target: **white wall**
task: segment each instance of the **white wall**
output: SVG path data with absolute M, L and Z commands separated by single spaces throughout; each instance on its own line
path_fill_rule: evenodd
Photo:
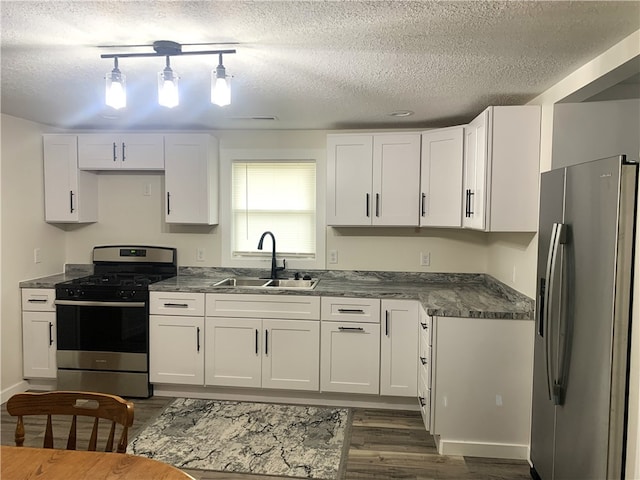
M 1 120 L 2 141 L 0 166 L 2 183 L 0 260 L 2 281 L 1 285 L 2 295 L 0 324 L 1 342 L 1 390 L 3 394 L 22 381 L 21 301 L 18 283 L 22 280 L 39 277 L 63 271 L 65 234 L 62 230 L 44 222 L 44 204 L 42 142 L 41 136 L 45 126 L 3 114 Z M 34 248 L 40 248 L 42 262 L 34 263 Z

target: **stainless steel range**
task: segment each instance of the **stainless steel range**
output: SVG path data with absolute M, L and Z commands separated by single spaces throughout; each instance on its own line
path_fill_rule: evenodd
M 149 380 L 149 284 L 175 276 L 177 272 L 177 253 L 175 248 L 162 247 L 114 245 L 93 247 L 94 274 L 56 285 L 57 356 L 58 372 L 58 388 L 64 390 L 97 391 L 132 397 L 148 397 L 153 393 Z

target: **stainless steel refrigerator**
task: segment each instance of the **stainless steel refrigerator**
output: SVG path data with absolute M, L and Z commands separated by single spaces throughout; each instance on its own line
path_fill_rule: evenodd
M 532 477 L 544 480 L 599 480 L 624 478 L 630 326 L 632 312 L 634 239 L 638 183 L 638 165 L 627 161 L 623 155 L 545 172 L 541 177 L 536 316 L 531 443 Z

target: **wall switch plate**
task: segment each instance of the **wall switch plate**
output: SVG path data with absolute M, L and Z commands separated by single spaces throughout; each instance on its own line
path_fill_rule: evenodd
M 151 196 L 151 185 L 150 183 L 146 183 L 144 186 L 144 190 L 143 195 L 146 196 Z
M 39 248 L 35 248 L 33 252 L 34 256 L 34 263 L 41 263 L 41 249 Z
M 430 266 L 430 252 L 421 252 L 420 255 L 420 265 L 423 266 Z
M 205 249 L 203 248 L 197 248 L 196 255 L 196 261 L 203 262 L 205 259 Z
M 337 264 L 338 262 L 338 254 L 337 250 L 329 250 L 329 254 L 328 263 L 333 264 Z

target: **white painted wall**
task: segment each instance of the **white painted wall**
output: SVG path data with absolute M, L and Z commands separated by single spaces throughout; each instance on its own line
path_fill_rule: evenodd
M 18 284 L 21 280 L 39 277 L 63 271 L 65 244 L 65 234 L 63 230 L 44 222 L 44 206 L 42 137 L 45 126 L 7 115 L 1 115 L 2 144 L 0 162 L 2 199 L 1 204 L 1 231 L 0 252 L 2 301 L 0 322 L 1 344 L 1 392 L 10 391 L 12 387 L 22 382 L 21 300 Z M 34 248 L 41 248 L 41 263 L 34 264 Z

